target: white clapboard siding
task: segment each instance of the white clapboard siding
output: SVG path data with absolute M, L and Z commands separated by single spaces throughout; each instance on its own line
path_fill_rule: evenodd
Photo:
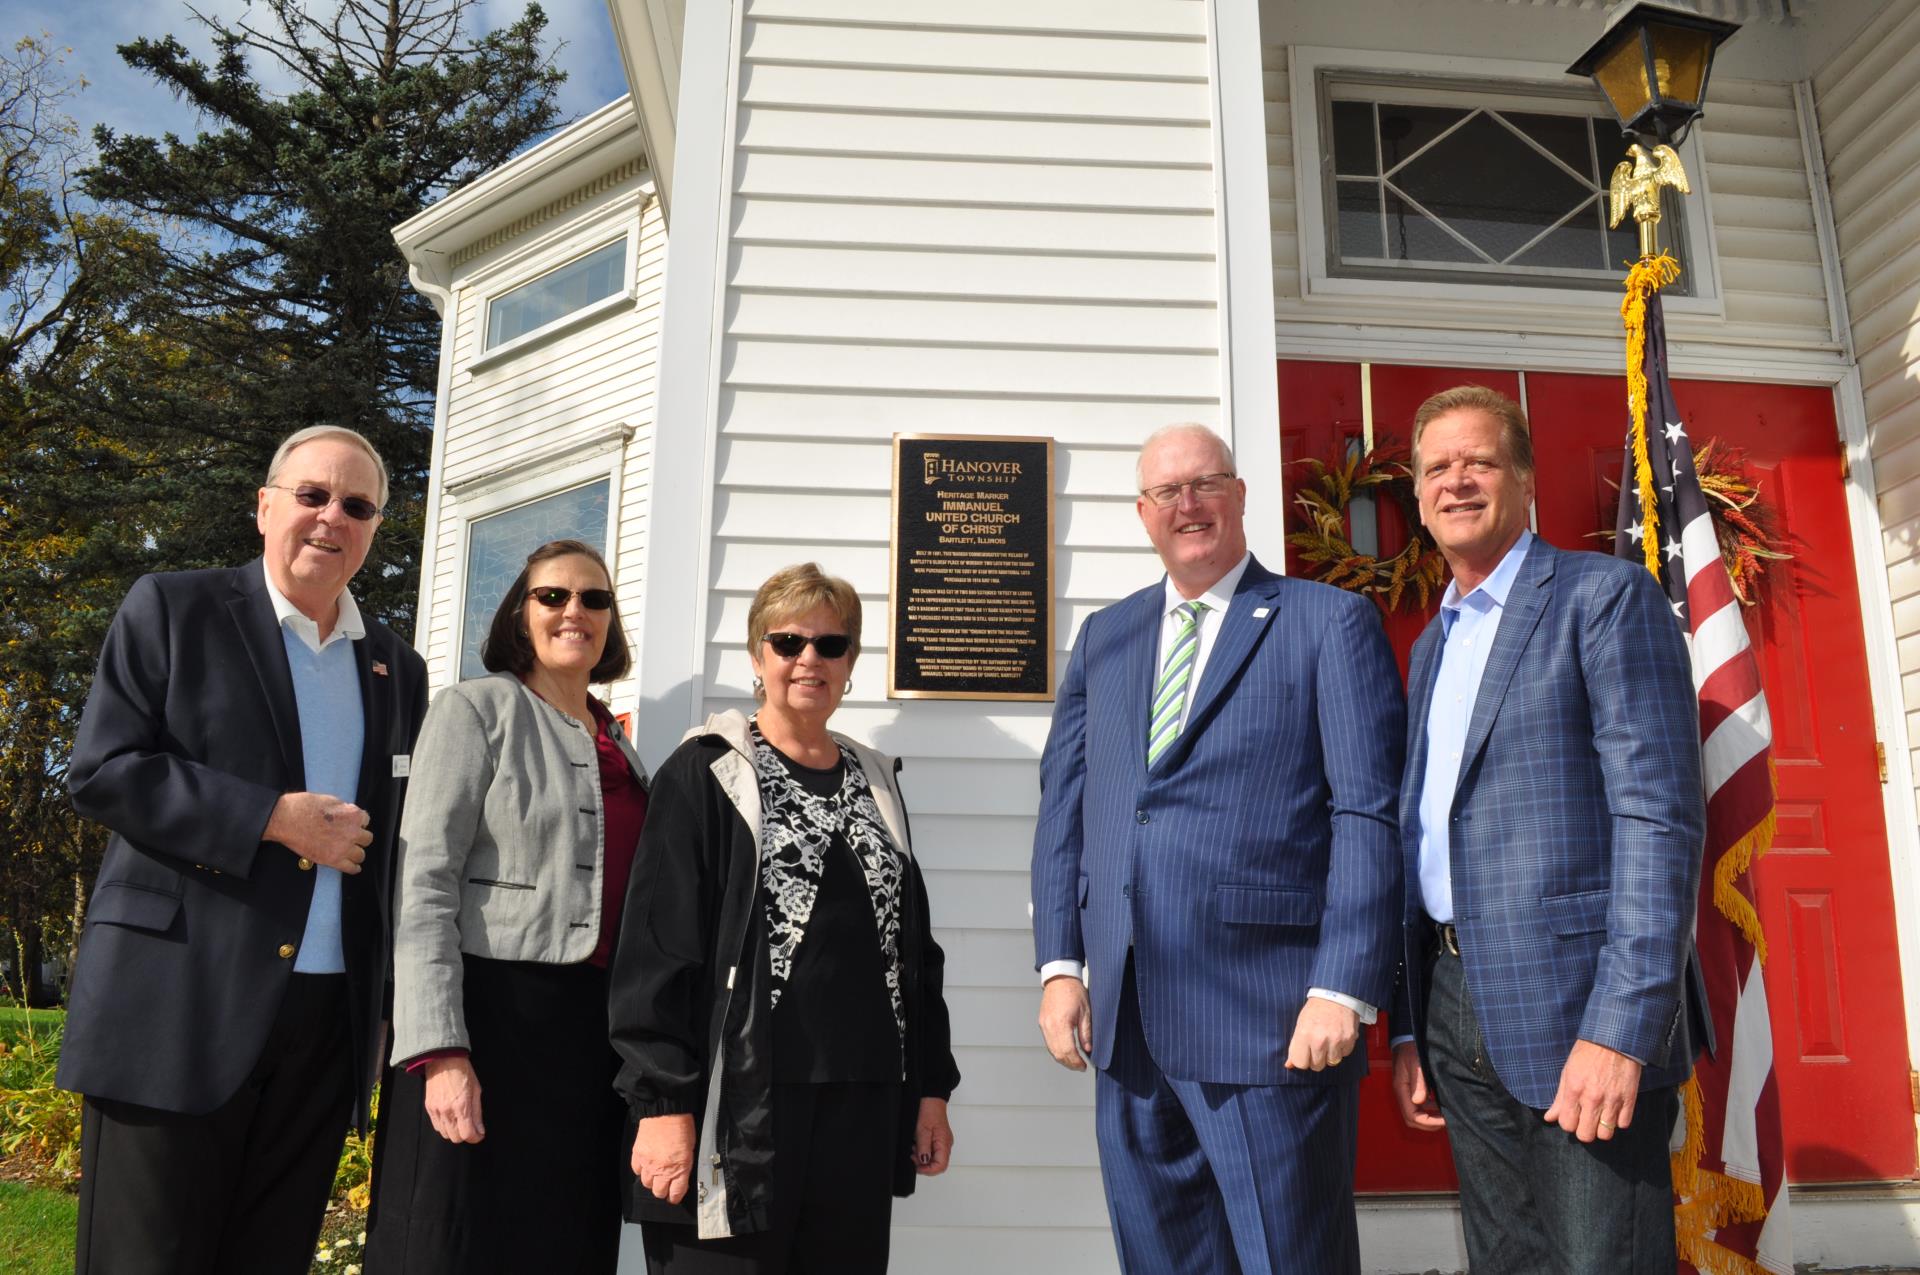
M 612 515 L 612 555 L 620 607 L 630 616 L 638 616 L 643 592 L 642 571 L 648 532 L 653 419 L 665 228 L 643 172 L 530 225 L 456 266 L 452 280 L 455 302 L 448 311 L 452 365 L 445 402 L 436 522 L 426 533 L 433 546 L 433 573 L 416 640 L 436 689 L 457 678 L 457 625 L 461 622 L 464 520 L 497 489 L 539 471 L 560 444 L 623 427 L 632 433 L 618 453 L 604 453 L 608 473 L 618 470 L 620 503 Z M 487 297 L 631 230 L 637 216 L 641 222 L 632 270 L 634 301 L 515 354 L 487 362 L 480 347 Z M 627 687 L 615 686 L 612 695 L 618 709 Z M 496 599 L 473 602 L 491 612 Z
M 1850 45 L 1836 54 L 1814 80 L 1822 147 L 1826 160 L 1855 353 L 1861 370 L 1910 740 L 1920 740 L 1920 132 L 1913 124 L 1920 116 L 1920 0 L 1890 0 Z
M 752 704 L 745 627 L 753 593 L 772 570 L 809 558 L 854 583 L 866 609 L 861 656 L 834 726 L 904 759 L 901 778 L 947 964 L 946 989 L 964 1081 L 955 1099 L 956 1165 L 897 1213 L 896 1267 L 916 1271 L 1044 1268 L 1044 1254 L 1070 1255 L 1076 1273 L 1114 1268 L 1092 1132 L 1091 1079 L 1057 1067 L 1039 1045 L 1027 874 L 1051 704 L 890 701 L 885 698 L 892 441 L 894 433 L 1031 434 L 1055 439 L 1056 677 L 1084 617 L 1159 574 L 1134 509 L 1133 456 L 1145 434 L 1173 420 L 1220 421 L 1219 235 L 1206 6 L 1201 0 L 973 0 L 912 9 L 866 0 L 743 0 L 724 248 L 702 679 L 707 711 Z
M 1698 127 L 1704 151 L 1724 318 L 1669 310 L 1668 327 L 1675 341 L 1795 350 L 1836 349 L 1818 252 L 1807 173 L 1791 85 L 1715 77 L 1709 111 Z M 1391 302 L 1365 298 L 1303 298 L 1297 217 L 1291 94 L 1285 46 L 1270 45 L 1263 50 L 1274 283 L 1277 322 L 1351 322 L 1374 326 L 1429 326 L 1437 321 L 1431 311 L 1412 312 Z M 1613 307 L 1554 305 L 1529 315 L 1529 331 L 1617 338 L 1620 323 Z M 1463 300 L 1453 305 L 1447 324 L 1493 331 L 1512 330 L 1515 320 L 1508 306 Z

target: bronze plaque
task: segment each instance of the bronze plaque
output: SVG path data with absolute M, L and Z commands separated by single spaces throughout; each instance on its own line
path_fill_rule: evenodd
M 1053 515 L 1052 442 L 1051 438 L 954 435 L 895 435 L 888 694 L 894 698 L 1049 700 L 1053 693 Z

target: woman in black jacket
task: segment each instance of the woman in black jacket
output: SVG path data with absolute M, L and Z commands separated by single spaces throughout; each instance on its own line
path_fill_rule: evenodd
M 747 621 L 759 712 L 718 714 L 690 733 L 656 777 L 612 974 L 611 1024 L 621 1067 L 616 1084 L 634 1120 L 630 1217 L 643 1223 L 651 1275 L 751 1275 L 797 1269 L 859 1275 L 886 1270 L 892 1195 L 910 1194 L 916 1177 L 945 1171 L 953 1143 L 945 1106 L 957 1080 L 942 989 L 943 954 L 930 933 L 926 897 L 891 759 L 827 729 L 859 652 L 860 602 L 852 587 L 808 564 L 777 572 L 757 593 Z

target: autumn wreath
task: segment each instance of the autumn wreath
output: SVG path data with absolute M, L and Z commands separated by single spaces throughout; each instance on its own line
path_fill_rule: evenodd
M 1307 478 L 1293 497 L 1301 529 L 1287 535 L 1287 543 L 1296 550 L 1309 578 L 1377 599 L 1391 613 L 1410 600 L 1412 610 L 1424 610 L 1447 578 L 1444 559 L 1419 521 L 1413 474 L 1404 448 L 1381 446 L 1332 461 L 1309 458 L 1296 462 L 1306 468 Z M 1358 552 L 1351 543 L 1348 520 L 1352 499 L 1363 492 L 1392 501 L 1400 509 L 1409 532 L 1407 543 L 1397 554 L 1385 558 Z

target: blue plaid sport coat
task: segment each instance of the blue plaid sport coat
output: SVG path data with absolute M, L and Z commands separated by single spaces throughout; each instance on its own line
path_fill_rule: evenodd
M 1370 602 L 1328 586 L 1274 575 L 1255 560 L 1243 576 L 1209 655 L 1182 733 L 1149 770 L 1145 748 L 1164 597 L 1162 581 L 1094 614 L 1082 626 L 1060 686 L 1041 767 L 1042 798 L 1031 864 L 1037 967 L 1055 959 L 1080 959 L 1087 965 L 1093 1020 L 1093 1062 L 1109 1067 L 1125 963 L 1132 952 L 1139 1011 L 1150 1053 L 1165 1074 L 1178 1079 L 1250 1085 L 1352 1082 L 1365 1074 L 1364 1048 L 1321 1073 L 1286 1071 L 1285 1054 L 1308 987 L 1321 987 L 1384 1007 L 1396 961 L 1402 890 L 1394 805 L 1404 728 L 1402 687 L 1377 611 Z
M 1507 1090 L 1532 1108 L 1550 1107 L 1575 1040 L 1586 1039 L 1641 1060 L 1643 1089 L 1678 1084 L 1689 1072 L 1694 1051 L 1683 983 L 1690 946 L 1705 829 L 1696 699 L 1685 642 L 1666 596 L 1646 569 L 1606 554 L 1560 551 L 1536 537 L 1509 595 L 1472 713 L 1451 818 L 1450 868 L 1456 924 L 1466 980 L 1491 1063 Z M 1426 725 L 1443 637 L 1437 616 L 1414 646 L 1409 677 L 1408 744 L 1400 812 L 1405 883 L 1404 961 L 1394 996 L 1393 1023 L 1425 1042 L 1424 958 L 1428 929 L 1418 886 L 1421 790 L 1427 765 Z

